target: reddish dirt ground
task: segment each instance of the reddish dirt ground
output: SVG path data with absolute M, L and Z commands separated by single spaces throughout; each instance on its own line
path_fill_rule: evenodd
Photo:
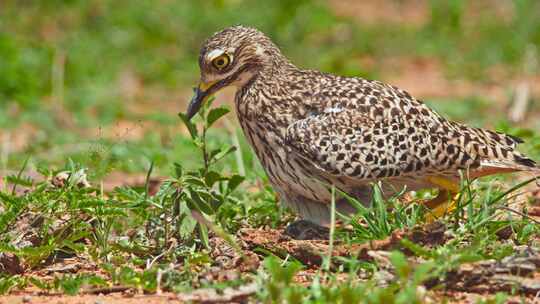
M 103 295 L 89 295 L 67 296 L 63 295 L 43 296 L 30 296 L 27 294 L 16 294 L 0 297 L 0 304 L 7 304 L 30 303 L 39 304 L 43 303 L 58 304 L 132 304 L 139 303 L 152 304 L 175 303 L 182 303 L 181 301 L 176 299 L 176 294 L 168 293 L 160 295 L 141 295 L 125 296 L 121 294 Z

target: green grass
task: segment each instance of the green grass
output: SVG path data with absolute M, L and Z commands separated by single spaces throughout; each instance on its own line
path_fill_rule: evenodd
M 233 234 L 241 227 L 283 226 L 279 215 L 285 211 L 277 209 L 271 192 L 250 194 L 238 186 L 245 180 L 240 175 L 218 173 L 214 168 L 235 152 L 231 147 L 209 150 L 206 135 L 215 121 L 228 112 L 225 108 L 212 108 L 210 103 L 201 113 L 202 129 L 182 118 L 192 137 L 192 141 L 204 161 L 202 166 L 194 170 L 187 170 L 177 163 L 173 165 L 174 175 L 161 185 L 156 195 L 148 195 L 148 184 L 141 188 L 119 188 L 110 193 L 102 193 L 99 188 L 86 186 L 86 169 L 70 161 L 60 173 L 41 169 L 45 181 L 37 181 L 24 177 L 23 172 L 6 177 L 14 186 L 0 191 L 2 213 L 0 217 L 0 248 L 2 252 L 14 254 L 26 267 L 38 269 L 66 257 L 78 257 L 99 268 L 100 274 L 84 273 L 56 275 L 52 280 L 30 275 L 0 275 L 0 292 L 4 293 L 31 286 L 50 292 L 59 292 L 73 295 L 87 289 L 116 285 L 152 293 L 159 290 L 185 292 L 200 287 L 224 288 L 254 282 L 263 287 L 254 297 L 265 302 L 308 303 L 423 303 L 427 295 L 419 290 L 424 284 L 444 286 L 445 278 L 462 264 L 491 259 L 500 260 L 514 253 L 513 244 L 535 245 L 540 235 L 540 225 L 512 213 L 503 208 L 510 196 L 535 180 L 529 180 L 513 187 L 496 186 L 493 181 L 469 182 L 464 180 L 456 210 L 439 220 L 447 226 L 445 234 L 453 236 L 446 243 L 420 245 L 404 240 L 400 243 L 409 253 L 408 257 L 400 251 L 389 252 L 389 264 L 379 261 L 361 261 L 354 257 L 344 258 L 326 257 L 326 266 L 319 269 L 308 286 L 292 283 L 293 276 L 305 266 L 293 261 L 281 260 L 269 250 L 264 251 L 264 268 L 240 273 L 236 280 L 227 282 L 209 281 L 198 276 L 217 264 L 211 257 L 210 238 L 220 237 L 236 251 L 242 252 Z M 386 238 L 397 230 L 416 229 L 428 223 L 426 210 L 419 204 L 403 205 L 395 197 L 384 201 L 378 186 L 374 185 L 373 207 L 367 208 L 350 198 L 358 213 L 351 217 L 339 215 L 345 225 L 350 224 L 352 229 L 339 228 L 335 235 L 337 241 L 347 243 L 362 243 Z M 375 274 L 387 268 L 396 276 L 389 284 L 381 286 Z M 512 229 L 510 237 L 502 240 L 497 234 L 504 229 Z M 25 242 L 28 230 L 35 232 L 34 243 Z M 502 294 L 493 297 L 494 303 L 503 303 L 506 297 Z M 337 279 L 337 274 L 346 274 L 348 279 L 343 283 Z M 360 280 L 357 275 L 362 271 L 369 274 L 367 279 Z M 18 193 L 16 186 L 29 190 Z M 153 166 L 149 167 L 147 177 L 151 177 Z M 417 258 L 414 266 L 408 261 Z
M 0 252 L 16 255 L 26 267 L 38 270 L 63 257 L 76 257 L 96 266 L 100 273 L 58 274 L 49 280 L 38 276 L 0 274 L 0 295 L 33 286 L 48 292 L 75 294 L 92 287 L 122 286 L 151 293 L 159 290 L 184 292 L 207 286 L 220 290 L 256 281 L 263 289 L 252 297 L 264 302 L 313 303 L 423 303 L 426 299 L 422 286 L 443 291 L 445 278 L 465 262 L 501 259 L 511 254 L 515 245 L 524 244 L 538 247 L 540 225 L 503 208 L 511 195 L 526 188 L 520 188 L 501 196 L 518 181 L 498 176 L 464 183 L 459 208 L 441 219 L 452 239 L 443 244 L 430 246 L 404 241 L 400 250 L 390 252 L 387 263 L 324 255 L 325 267 L 318 269 L 306 287 L 291 280 L 304 267 L 292 257 L 262 248 L 256 252 L 265 260 L 261 268 L 242 273 L 232 282 L 211 281 L 202 276 L 216 266 L 208 241 L 218 235 L 235 248 L 239 247 L 236 233 L 240 228 L 281 227 L 294 217 L 279 206 L 262 170 L 238 128 L 225 128 L 233 119 L 216 105 L 197 118 L 198 134 L 187 132 L 195 127 L 179 118 L 198 76 L 197 54 L 204 39 L 223 27 L 240 23 L 254 26 L 269 34 L 290 58 L 300 66 L 342 74 L 375 78 L 382 73 L 378 65 L 362 66 L 360 58 L 371 58 L 376 62 L 399 58 L 432 58 L 442 63 L 446 77 L 465 79 L 473 84 L 487 82 L 492 69 L 499 69 L 509 78 L 538 73 L 538 66 L 528 65 L 527 58 L 538 57 L 536 46 L 540 45 L 540 6 L 536 0 L 513 1 L 514 13 L 500 19 L 492 6 L 471 13 L 465 1 L 429 1 L 429 17 L 425 24 L 364 24 L 336 16 L 325 1 L 152 1 L 72 1 L 3 1 L 0 8 L 0 171 L 7 182 L 0 191 Z M 418 203 L 405 205 L 396 198 L 385 200 L 377 194 L 370 209 L 357 204 L 358 214 L 348 217 L 337 214 L 337 219 L 350 224 L 350 229 L 335 228 L 335 243 L 356 244 L 383 239 L 402 229 L 417 229 L 426 225 L 428 212 Z M 488 126 L 526 139 L 523 151 L 540 160 L 540 134 L 533 128 L 508 124 L 503 113 L 495 113 L 487 96 L 467 96 L 456 99 L 428 99 L 428 104 L 446 116 L 476 126 Z M 142 187 L 126 186 L 105 193 L 101 186 L 113 172 L 148 177 Z M 149 194 L 149 181 L 156 176 L 169 177 L 154 196 Z M 19 229 L 33 225 L 35 243 L 20 243 L 23 234 Z M 384 287 L 377 279 L 382 270 L 391 272 L 396 278 Z M 485 303 L 504 303 L 506 295 L 494 295 Z M 512 231 L 509 239 L 499 238 L 500 231 Z M 81 179 L 89 179 L 91 187 L 80 187 Z M 220 118 L 214 126 L 208 115 Z M 55 181 L 59 173 L 67 178 Z M 25 143 L 15 148 L 18 139 Z M 408 261 L 421 262 L 411 266 Z

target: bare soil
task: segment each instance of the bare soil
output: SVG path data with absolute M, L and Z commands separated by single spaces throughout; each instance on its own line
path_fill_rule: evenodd
M 533 303 L 540 292 L 540 252 L 528 246 L 516 246 L 514 254 L 500 261 L 490 260 L 464 264 L 449 274 L 444 282 L 432 281 L 425 284 L 426 291 L 429 298 L 435 300 L 442 297 L 454 299 L 458 303 L 473 303 L 476 299 L 484 298 L 497 292 L 519 291 L 521 297 Z M 237 237 L 243 251 L 242 255 L 236 251 L 223 240 L 215 236 L 211 238 L 211 258 L 217 263 L 207 272 L 200 275 L 212 281 L 225 281 L 238 277 L 238 273 L 253 273 L 259 268 L 262 257 L 251 250 L 263 248 L 279 256 L 291 255 L 309 267 L 298 273 L 294 279 L 295 282 L 309 284 L 318 271 L 322 261 L 322 256 L 328 255 L 329 245 L 327 240 L 293 240 L 281 230 L 244 228 L 238 232 Z M 106 288 L 83 289 L 81 296 L 65 296 L 57 294 L 48 294 L 32 289 L 14 293 L 8 296 L 0 297 L 0 303 L 123 303 L 177 303 L 193 300 L 209 303 L 224 303 L 245 301 L 256 292 L 256 285 L 249 284 L 238 288 L 231 288 L 220 294 L 211 289 L 200 289 L 190 293 L 162 293 L 147 295 L 127 287 L 117 286 Z M 427 226 L 395 232 L 386 239 L 359 245 L 335 244 L 333 256 L 354 257 L 366 260 L 376 260 L 380 268 L 379 273 L 374 276 L 380 278 L 380 284 L 385 284 L 386 280 L 392 280 L 394 274 L 388 258 L 390 250 L 399 249 L 407 254 L 407 250 L 401 246 L 401 240 L 406 238 L 417 244 L 428 247 L 435 246 L 448 240 L 444 225 L 436 222 Z M 27 274 L 44 278 L 49 278 L 58 273 L 68 273 L 95 272 L 96 266 L 87 260 L 79 258 L 67 258 L 52 264 L 43 269 L 29 271 Z M 409 263 L 422 262 L 416 257 L 410 254 Z M 364 279 L 361 273 L 357 280 Z M 331 268 L 339 266 L 335 263 Z M 444 284 L 444 290 L 439 286 Z

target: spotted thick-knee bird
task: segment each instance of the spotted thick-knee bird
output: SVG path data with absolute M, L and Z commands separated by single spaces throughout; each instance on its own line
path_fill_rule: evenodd
M 328 224 L 330 215 L 329 206 L 332 199 L 331 185 L 365 203 L 371 202 L 372 182 L 380 182 L 384 193 L 390 195 L 405 189 L 440 188 L 440 196 L 431 203 L 431 208 L 442 202 L 441 198 L 458 190 L 461 169 L 472 178 L 503 172 L 526 171 L 539 171 L 535 162 L 515 149 L 522 141 L 516 137 L 447 120 L 402 89 L 377 81 L 353 77 L 344 77 L 312 70 L 300 69 L 290 62 L 273 42 L 261 32 L 250 27 L 234 26 L 216 33 L 203 44 L 199 57 L 200 83 L 187 111 L 187 117 L 193 117 L 207 98 L 225 87 L 236 86 L 235 107 L 243 131 L 265 170 L 270 182 L 282 201 L 305 219 L 323 225 Z M 342 212 L 354 212 L 353 208 L 341 198 L 336 207 Z

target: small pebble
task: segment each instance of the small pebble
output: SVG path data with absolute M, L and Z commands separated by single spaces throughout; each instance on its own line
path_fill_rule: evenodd
M 28 295 L 24 295 L 22 299 L 22 302 L 25 303 L 30 303 L 32 301 L 32 297 Z

